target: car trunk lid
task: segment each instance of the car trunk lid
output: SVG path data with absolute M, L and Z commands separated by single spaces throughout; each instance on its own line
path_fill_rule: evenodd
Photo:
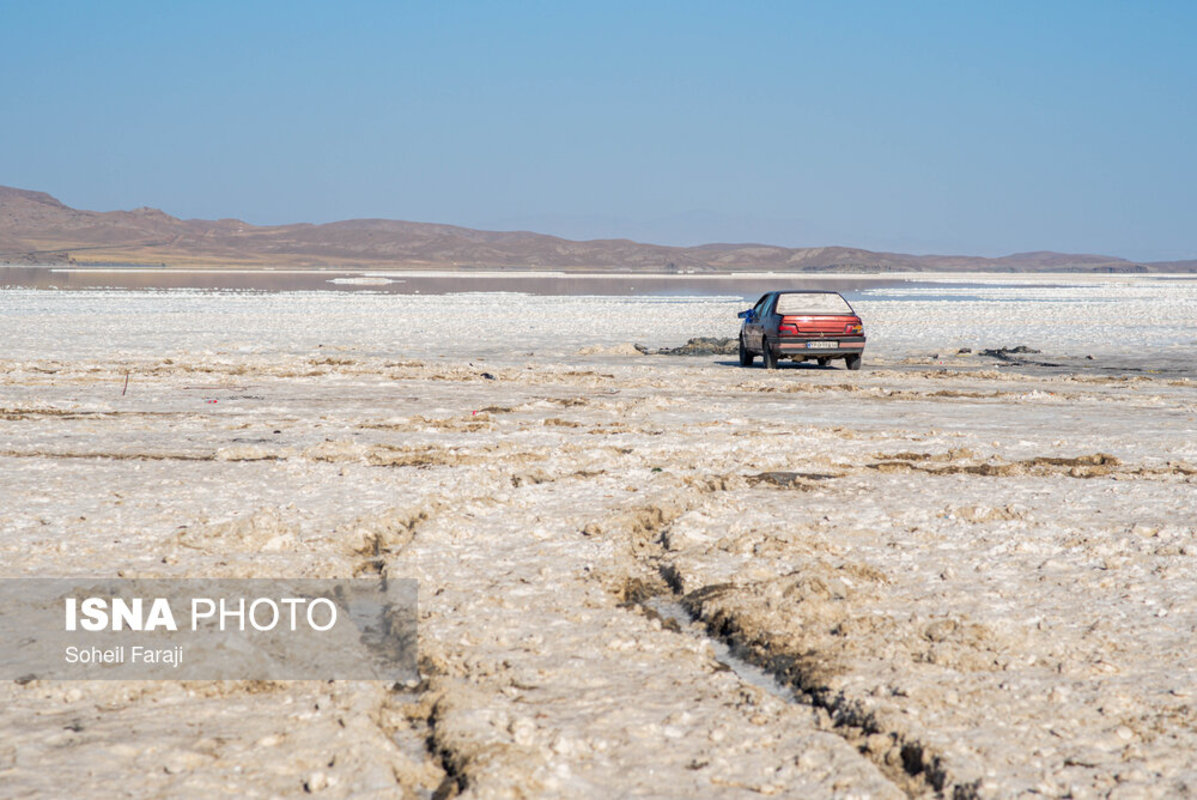
M 800 335 L 842 335 L 852 333 L 853 327 L 862 325 L 859 317 L 846 315 L 787 315 L 782 317 L 779 327 L 779 332 Z

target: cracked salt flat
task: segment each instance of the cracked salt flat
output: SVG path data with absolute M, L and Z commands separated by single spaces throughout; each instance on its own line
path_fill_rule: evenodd
M 586 298 L 464 297 L 468 331 L 488 332 L 481 355 L 467 340 L 444 340 L 427 317 L 445 298 L 14 292 L 0 295 L 7 352 L 0 381 L 4 407 L 0 539 L 6 575 L 346 576 L 380 571 L 421 577 L 421 648 L 427 681 L 416 702 L 375 685 L 6 684 L 0 779 L 5 791 L 50 794 L 68 784 L 144 795 L 193 792 L 405 796 L 453 786 L 472 796 L 609 794 L 842 796 L 958 789 L 983 795 L 1176 796 L 1192 791 L 1193 689 L 1187 646 L 1194 624 L 1194 396 L 1186 379 L 935 369 L 925 361 L 897 370 L 741 370 L 719 360 L 574 355 L 593 342 L 674 345 L 693 335 L 727 335 L 739 303 L 705 299 L 593 302 Z M 661 628 L 626 604 L 629 593 L 665 592 L 663 573 L 679 584 L 693 610 L 763 661 L 793 665 L 793 678 L 826 701 L 822 712 L 781 702 L 722 669 L 702 641 Z M 900 310 L 875 305 L 870 350 L 883 362 L 922 357 L 937 330 L 954 329 L 994 347 L 1021 343 L 962 303 L 904 300 Z M 1132 282 L 1125 311 L 1153 343 L 1175 335 L 1176 318 L 1151 322 L 1159 298 L 1150 281 Z M 1054 336 L 1090 312 L 1065 306 L 1043 330 Z M 394 746 L 405 733 L 432 738 L 434 754 Z M 1144 367 L 1152 362 L 1103 339 L 1112 356 Z M 790 483 L 759 482 L 761 473 L 793 473 Z M 1039 301 L 1012 310 L 1032 321 Z M 1098 287 L 1116 300 L 1127 287 Z

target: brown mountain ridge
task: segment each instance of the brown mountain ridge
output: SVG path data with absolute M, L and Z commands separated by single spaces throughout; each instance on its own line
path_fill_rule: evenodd
M 753 270 L 788 272 L 847 271 L 959 271 L 1197 272 L 1197 261 L 1140 263 L 1111 256 L 1046 252 L 1022 253 L 996 258 L 885 253 L 845 247 L 789 248 L 759 244 L 712 244 L 690 247 L 672 247 L 615 239 L 576 241 L 524 231 L 484 231 L 450 225 L 379 219 L 356 219 L 330 223 L 257 226 L 236 219 L 183 220 L 152 208 L 103 212 L 73 209 L 46 193 L 0 186 L 0 264 L 157 265 L 172 267 L 307 267 L 421 269 L 501 269 L 633 272 L 713 272 Z

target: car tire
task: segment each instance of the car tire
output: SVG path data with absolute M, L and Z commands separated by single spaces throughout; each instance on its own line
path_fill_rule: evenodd
M 830 361 L 830 357 L 819 357 L 817 360 L 818 365 L 822 367 L 827 366 Z
M 741 367 L 747 367 L 753 364 L 755 357 L 753 353 L 747 349 L 742 335 L 739 339 L 739 363 Z
M 778 357 L 769 344 L 767 339 L 762 340 L 762 359 L 764 367 L 769 370 L 773 370 L 778 368 Z
M 856 354 L 854 355 L 845 356 L 845 365 L 848 370 L 853 370 L 853 371 L 861 369 L 862 361 L 862 354 Z

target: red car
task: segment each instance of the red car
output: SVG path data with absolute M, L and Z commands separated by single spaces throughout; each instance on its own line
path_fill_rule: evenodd
M 774 291 L 763 295 L 753 308 L 742 312 L 738 315 L 743 321 L 739 339 L 739 362 L 741 366 L 750 366 L 759 353 L 766 369 L 776 369 L 780 358 L 790 358 L 796 361 L 815 360 L 822 366 L 834 359 L 843 359 L 848 370 L 860 370 L 866 340 L 861 319 L 841 295 L 833 291 Z

